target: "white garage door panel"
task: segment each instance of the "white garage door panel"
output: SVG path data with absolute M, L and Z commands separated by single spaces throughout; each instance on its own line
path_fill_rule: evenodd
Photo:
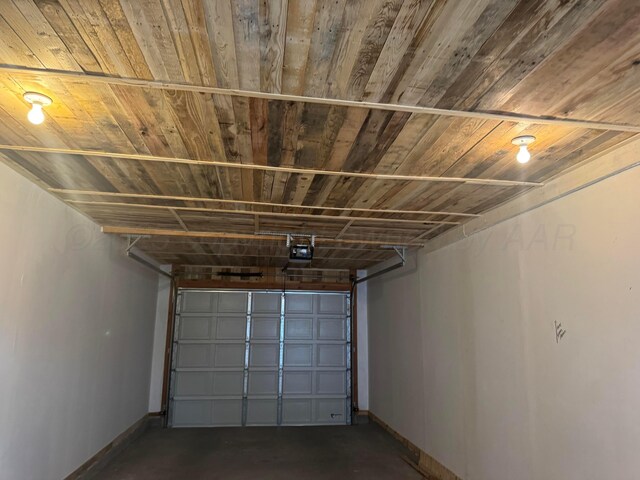
M 349 301 L 346 293 L 277 292 L 199 291 L 180 290 L 172 362 L 170 421 L 171 426 L 299 425 L 340 424 L 350 423 L 350 360 Z
M 216 340 L 239 340 L 244 341 L 246 333 L 246 313 L 245 316 L 239 317 L 218 317 L 216 324 Z
M 265 317 L 256 317 L 254 314 L 251 328 L 251 340 L 272 340 L 277 341 L 279 340 L 280 318 L 279 316 L 275 317 L 271 316 Z
M 224 293 L 217 293 L 218 301 L 218 312 L 222 312 L 226 313 L 230 312 L 245 313 L 247 312 L 247 293 L 222 292 Z
M 346 354 L 344 344 L 334 345 L 319 344 L 316 346 L 317 350 L 317 360 L 316 362 L 317 366 L 328 367 L 346 367 Z
M 283 385 L 282 392 L 282 425 L 346 424 L 350 422 L 350 371 L 348 333 L 349 318 L 348 309 L 348 296 L 343 294 L 318 294 L 289 293 L 285 294 Z
M 245 426 L 278 425 L 279 374 L 280 340 L 282 297 L 281 293 L 270 293 L 252 292 L 251 325 L 249 343 L 248 376 L 246 390 L 246 403 Z
M 211 364 L 213 356 L 211 354 L 213 346 L 209 344 L 196 344 L 180 343 L 175 353 L 177 360 L 177 367 L 199 367 L 206 368 L 212 366 Z
M 211 317 L 207 316 L 183 315 L 181 319 L 180 332 L 180 340 L 206 340 L 210 339 L 212 330 L 211 325 L 214 320 Z
M 289 395 L 311 395 L 313 392 L 312 382 L 313 382 L 313 371 L 287 371 L 283 373 L 283 393 Z
M 300 318 L 296 316 L 287 316 L 287 320 L 285 324 L 285 340 L 309 340 L 313 338 L 313 318 Z
M 217 311 L 217 305 L 214 303 L 217 302 L 217 295 L 209 292 L 205 292 L 191 291 L 192 292 L 187 292 L 182 296 L 181 313 L 197 313 Z
M 343 399 L 315 399 L 311 398 L 303 399 L 290 399 L 283 399 L 282 425 L 307 425 L 342 424 L 349 423 L 348 418 L 348 406 Z
M 180 305 L 176 323 L 172 367 L 170 421 L 172 426 L 222 426 L 243 425 L 243 401 L 248 299 L 247 292 L 217 292 L 183 291 L 180 296 Z
M 276 314 L 279 316 L 281 308 L 281 295 L 276 293 L 263 293 L 257 292 L 253 294 L 252 312 L 256 314 Z
M 246 426 L 258 426 L 262 425 L 269 426 L 273 426 L 278 424 L 278 401 L 276 397 L 275 399 L 249 399 L 248 403 L 246 421 Z
M 316 393 L 320 395 L 346 395 L 346 372 L 342 371 L 318 371 L 316 374 Z
M 279 354 L 279 346 L 277 342 L 272 344 L 252 344 L 250 347 L 250 358 L 249 367 L 271 367 L 276 369 L 278 368 Z
M 249 371 L 248 394 L 251 396 L 269 395 L 276 396 L 278 395 L 278 370 L 273 371 Z
M 244 365 L 244 360 L 245 348 L 244 344 L 218 344 L 213 346 L 214 356 L 213 367 L 222 368 L 224 367 L 229 368 L 234 368 L 243 369 Z
M 213 394 L 213 372 L 201 372 L 179 371 L 176 377 L 175 386 L 175 396 L 207 396 Z
M 347 393 L 346 388 L 347 378 L 345 371 L 313 371 L 285 371 L 283 374 L 284 379 L 283 384 L 283 393 L 288 396 L 331 395 L 346 396 Z
M 217 399 L 212 401 L 213 406 L 212 425 L 217 426 L 238 426 L 242 425 L 242 398 L 238 399 Z
M 176 426 L 198 426 L 211 424 L 212 412 L 212 400 L 183 400 L 172 403 L 172 423 Z
M 311 367 L 313 364 L 313 344 L 284 344 L 284 367 Z

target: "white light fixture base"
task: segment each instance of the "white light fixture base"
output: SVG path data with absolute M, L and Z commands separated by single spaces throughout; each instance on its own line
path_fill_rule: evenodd
M 52 99 L 49 97 L 43 94 L 35 92 L 26 92 L 23 97 L 27 103 L 34 104 L 38 104 L 44 107 L 52 104 Z
M 519 136 L 512 139 L 512 144 L 516 145 L 517 146 L 527 146 L 532 143 L 536 140 L 536 137 L 532 135 L 522 135 L 524 136 Z

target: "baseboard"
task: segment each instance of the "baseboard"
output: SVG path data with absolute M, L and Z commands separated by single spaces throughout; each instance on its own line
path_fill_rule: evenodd
M 425 477 L 440 480 L 463 480 L 447 468 L 414 444 L 369 410 L 368 415 L 371 420 L 379 425 L 389 433 L 397 440 L 401 443 L 414 455 L 419 459 L 417 467 Z
M 96 471 L 98 467 L 103 465 L 141 434 L 142 434 L 147 427 L 152 416 L 145 415 L 113 440 L 65 478 L 64 480 L 87 480 Z

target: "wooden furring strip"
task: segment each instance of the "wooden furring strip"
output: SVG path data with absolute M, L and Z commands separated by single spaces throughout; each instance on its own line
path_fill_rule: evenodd
M 53 69 L 46 69 L 0 64 L 0 73 L 14 75 L 21 75 L 52 76 L 58 79 L 67 79 L 85 82 L 164 90 L 184 91 L 250 98 L 307 103 L 412 113 L 454 117 L 471 118 L 543 125 L 556 125 L 579 128 L 625 132 L 640 133 L 640 126 L 575 119 L 542 117 L 505 112 L 473 111 L 467 111 L 408 105 L 305 96 L 255 91 L 169 82 L 165 81 L 118 77 L 92 73 L 86 73 Z
M 173 210 L 174 217 L 176 215 L 175 211 L 211 212 L 216 213 L 260 216 L 283 217 L 304 218 L 318 220 L 322 220 L 341 221 L 349 223 L 357 222 L 372 223 L 395 223 L 425 225 L 427 224 L 448 225 L 458 225 L 462 222 L 449 221 L 427 220 L 412 220 L 376 217 L 358 217 L 331 215 L 324 215 L 272 212 L 260 212 L 245 210 L 217 209 L 213 208 L 191 207 L 143 204 L 123 202 L 108 202 L 94 201 L 68 200 L 67 203 L 82 205 L 113 206 L 122 207 L 135 207 L 155 209 Z M 186 228 L 180 219 L 181 227 Z
M 284 237 L 277 235 L 264 235 L 246 234 L 225 232 L 199 231 L 192 231 L 186 232 L 181 230 L 163 229 L 139 228 L 112 226 L 102 226 L 102 233 L 126 235 L 172 236 L 179 237 L 206 238 L 223 238 L 253 240 L 275 240 L 284 241 Z M 320 243 L 355 244 L 364 245 L 395 246 L 405 246 L 424 247 L 423 243 L 408 242 L 363 240 L 355 239 L 336 239 L 327 237 L 317 236 L 315 242 Z
M 351 172 L 290 167 L 248 164 L 210 160 L 196 160 L 183 158 L 158 156 L 142 154 L 125 154 L 112 152 L 76 149 L 25 146 L 15 145 L 0 145 L 0 150 L 9 151 L 64 154 L 68 155 L 91 156 L 101 158 L 114 158 L 130 160 L 213 166 L 217 167 L 267 171 L 308 175 L 318 175 L 361 178 L 381 180 L 402 181 L 456 183 L 505 187 L 515 186 L 538 187 L 543 186 L 543 183 L 494 179 L 455 177 L 443 177 L 421 176 Z
M 425 215 L 437 215 L 467 217 L 478 217 L 482 216 L 478 214 L 456 212 L 438 211 L 410 210 L 337 207 L 310 205 L 285 204 L 281 203 L 238 200 L 216 198 L 147 194 L 127 193 L 69 189 L 49 188 L 48 191 L 59 194 L 79 195 L 90 196 L 99 196 L 169 200 L 205 202 L 250 205 L 268 207 L 290 208 L 320 210 L 367 213 L 400 214 Z

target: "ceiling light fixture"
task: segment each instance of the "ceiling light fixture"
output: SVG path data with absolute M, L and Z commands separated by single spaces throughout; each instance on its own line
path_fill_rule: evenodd
M 43 107 L 48 106 L 52 104 L 52 100 L 48 96 L 35 92 L 28 92 L 23 95 L 25 100 L 32 105 L 32 107 L 27 116 L 28 120 L 33 124 L 38 125 L 44 122 L 45 116 L 43 111 Z
M 535 136 L 529 135 L 524 135 L 522 136 L 515 137 L 512 141 L 513 144 L 519 146 L 519 150 L 516 156 L 517 161 L 522 164 L 527 163 L 530 159 L 531 156 L 527 146 L 536 140 Z

